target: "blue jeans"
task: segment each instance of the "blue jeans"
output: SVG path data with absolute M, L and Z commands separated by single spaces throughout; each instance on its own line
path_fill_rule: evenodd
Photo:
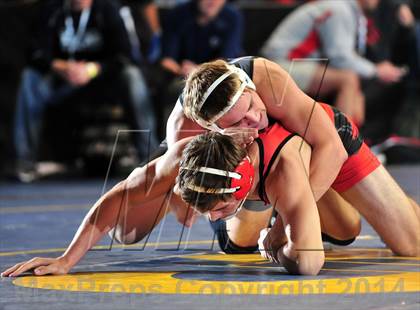
M 156 123 L 153 109 L 145 82 L 140 70 L 136 67 L 127 65 L 119 73 L 103 79 L 98 78 L 83 87 L 75 87 L 65 83 L 57 84 L 52 75 L 44 75 L 33 69 L 25 69 L 23 73 L 20 87 L 17 98 L 17 104 L 15 116 L 14 141 L 17 159 L 24 162 L 34 162 L 38 152 L 41 132 L 46 108 L 51 105 L 61 104 L 70 98 L 80 96 L 84 97 L 93 96 L 94 100 L 113 94 L 124 107 L 132 129 L 139 129 L 151 132 L 137 134 L 133 137 L 138 151 L 139 157 L 143 159 L 147 158 L 149 152 L 158 146 L 158 141 L 156 137 Z

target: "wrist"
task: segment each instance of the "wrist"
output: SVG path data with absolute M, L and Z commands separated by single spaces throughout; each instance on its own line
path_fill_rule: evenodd
M 78 262 L 73 260 L 67 255 L 65 254 L 61 255 L 63 256 L 58 257 L 58 259 L 64 268 L 68 271 Z

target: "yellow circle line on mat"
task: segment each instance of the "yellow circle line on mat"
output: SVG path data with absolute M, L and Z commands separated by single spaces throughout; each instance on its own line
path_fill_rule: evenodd
M 396 260 L 400 260 L 419 261 L 420 257 L 412 257 L 394 256 L 389 249 L 358 248 L 357 248 L 340 248 L 336 249 L 330 250 L 325 250 L 326 255 L 325 260 L 333 262 L 337 261 L 344 262 L 347 260 L 360 259 Z M 184 256 L 193 259 L 223 261 L 228 257 L 228 260 L 239 262 L 243 260 L 249 262 L 251 256 L 247 254 L 222 255 L 218 256 L 204 254 L 200 255 L 192 255 Z M 256 259 L 256 263 L 260 262 L 260 259 Z M 366 251 L 363 256 L 359 254 Z M 393 264 L 399 264 L 398 262 Z
M 404 292 L 420 292 L 420 274 L 411 272 L 388 275 L 342 278 L 314 279 L 306 280 L 296 275 L 296 280 L 270 281 L 213 281 L 190 279 L 174 279 L 175 272 L 118 272 L 116 273 L 84 273 L 60 276 L 28 277 L 17 278 L 12 282 L 16 285 L 23 287 L 63 291 L 82 292 L 155 294 L 210 294 L 214 295 L 249 294 L 275 295 L 324 294 L 354 294 Z
M 184 275 L 185 279 L 175 277 L 183 272 L 173 271 L 110 272 L 86 273 L 77 273 L 60 276 L 45 276 L 41 277 L 29 276 L 17 278 L 12 282 L 16 285 L 24 287 L 62 291 L 108 293 L 164 294 L 205 294 L 220 295 L 243 294 L 281 295 L 332 294 L 356 294 L 377 293 L 420 292 L 420 272 L 410 271 L 374 270 L 375 273 L 384 272 L 380 275 L 363 275 L 344 277 L 339 276 L 340 272 L 369 273 L 373 270 L 338 269 L 324 268 L 323 270 L 337 272 L 336 278 L 328 278 L 322 277 L 309 279 L 301 276 L 288 276 L 283 280 L 284 275 L 279 267 L 278 281 L 273 275 L 273 281 L 233 281 L 188 279 L 188 272 Z M 257 255 L 232 255 L 212 254 L 210 255 L 185 255 L 184 258 L 193 258 L 191 264 L 202 264 L 204 260 L 223 261 L 233 264 L 256 264 L 264 260 Z M 239 266 L 235 267 L 246 267 L 252 269 L 257 266 Z M 272 271 L 273 267 L 267 266 L 267 270 Z M 375 255 L 374 259 L 381 259 Z M 258 265 L 259 270 L 263 267 Z
M 52 205 L 30 206 L 25 206 L 9 207 L 11 206 L 5 207 L 0 207 L 0 214 L 6 214 L 25 213 L 48 212 L 74 211 L 75 210 L 86 210 L 90 209 L 93 205 L 85 204 L 74 204 L 70 205 Z
M 50 248 L 48 249 L 38 249 L 17 251 L 5 252 L 0 252 L 0 257 L 6 256 L 10 256 L 32 254 L 48 253 L 57 252 L 64 252 L 67 248 Z M 180 242 L 176 241 L 166 242 L 150 242 L 146 244 L 146 247 L 160 246 L 183 245 L 190 245 L 211 244 L 214 242 L 211 240 L 202 240 L 198 241 L 184 241 Z M 112 245 L 112 248 L 121 249 L 127 248 L 128 249 L 136 249 L 136 248 L 140 251 L 144 244 L 140 243 L 130 245 L 125 245 L 117 244 Z M 105 250 L 110 248 L 110 245 L 101 245 L 97 246 L 93 246 L 92 250 Z M 207 249 L 202 249 L 205 250 Z
M 415 266 L 420 268 L 420 263 L 404 263 L 386 262 L 369 262 L 353 261 L 343 261 L 339 260 L 338 263 L 347 264 L 361 264 L 378 265 L 397 266 Z M 330 262 L 334 262 L 334 260 L 330 260 Z M 375 258 L 370 258 L 373 259 Z

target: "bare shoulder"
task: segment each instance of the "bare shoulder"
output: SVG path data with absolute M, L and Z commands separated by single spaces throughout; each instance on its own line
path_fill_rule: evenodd
M 289 74 L 279 65 L 271 61 L 264 58 L 257 58 L 254 62 L 254 82 L 256 86 L 256 90 L 267 109 L 268 114 L 276 119 L 280 120 L 287 116 L 286 111 L 292 107 L 296 101 L 302 100 L 302 93 L 297 86 Z
M 188 137 L 180 140 L 176 142 L 171 146 L 168 149 L 164 155 L 160 159 L 156 166 L 157 174 L 161 175 L 176 174 L 178 173 L 179 163 L 182 158 L 182 153 L 185 147 L 194 137 Z
M 262 57 L 254 58 L 254 67 L 253 80 L 257 87 L 257 92 L 259 87 L 264 87 L 268 86 L 266 84 L 270 82 L 269 79 L 276 78 L 277 82 L 285 80 L 288 76 L 287 72 L 281 66 L 274 62 Z

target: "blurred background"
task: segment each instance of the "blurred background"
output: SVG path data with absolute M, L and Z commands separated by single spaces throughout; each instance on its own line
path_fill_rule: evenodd
M 252 0 L 193 0 L 189 1 L 171 0 L 150 1 L 134 0 L 1 0 L 0 9 L 0 179 L 30 182 L 53 176 L 104 176 L 109 168 L 113 175 L 125 175 L 134 167 L 147 159 L 165 137 L 166 121 L 182 88 L 184 78 L 200 63 L 219 58 L 233 58 L 247 55 L 262 56 L 277 62 L 287 70 L 292 58 L 329 58 L 328 63 L 302 62 L 291 74 L 303 91 L 344 111 L 359 125 L 366 140 L 386 163 L 420 163 L 420 91 L 419 74 L 420 52 L 420 1 L 398 0 Z M 152 128 L 137 134 L 129 130 Z

